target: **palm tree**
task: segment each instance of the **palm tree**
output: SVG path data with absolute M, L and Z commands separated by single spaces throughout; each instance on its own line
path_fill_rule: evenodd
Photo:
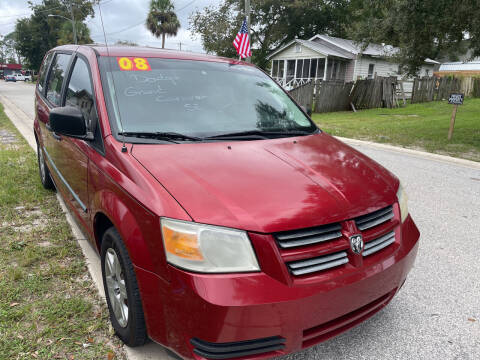
M 158 38 L 162 35 L 162 49 L 165 45 L 165 36 L 176 36 L 180 27 L 180 23 L 174 11 L 174 7 L 170 0 L 151 0 L 150 5 L 150 10 L 147 17 L 146 24 L 147 28 L 154 36 Z

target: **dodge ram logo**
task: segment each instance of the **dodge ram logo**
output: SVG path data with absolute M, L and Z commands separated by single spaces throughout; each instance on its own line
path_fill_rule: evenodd
M 354 236 L 350 236 L 350 245 L 352 250 L 355 254 L 359 254 L 362 252 L 364 245 L 363 239 L 362 235 L 352 235 Z

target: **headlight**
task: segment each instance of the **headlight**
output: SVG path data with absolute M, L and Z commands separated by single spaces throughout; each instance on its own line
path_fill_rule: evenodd
M 400 184 L 399 188 L 397 192 L 397 197 L 400 209 L 401 220 L 402 224 L 407 217 L 408 215 L 408 199 L 407 195 L 402 186 L 400 182 Z
M 210 273 L 242 272 L 255 271 L 260 270 L 256 257 L 249 239 L 246 232 L 238 230 L 177 220 L 162 218 L 160 222 L 167 261 L 172 264 L 187 270 Z

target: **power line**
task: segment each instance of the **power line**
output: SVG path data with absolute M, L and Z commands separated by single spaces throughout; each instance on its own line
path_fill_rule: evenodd
M 186 8 L 193 4 L 196 0 L 193 0 L 191 1 L 187 4 L 181 8 L 177 10 L 177 12 L 181 11 Z

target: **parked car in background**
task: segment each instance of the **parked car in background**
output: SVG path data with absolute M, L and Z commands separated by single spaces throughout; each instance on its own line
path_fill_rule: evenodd
M 103 283 L 113 329 L 126 345 L 139 346 L 149 337 L 187 359 L 267 358 L 298 351 L 334 337 L 365 320 L 387 305 L 403 285 L 417 255 L 419 232 L 408 211 L 406 195 L 398 178 L 370 158 L 320 130 L 279 85 L 257 67 L 234 59 L 140 47 L 66 46 L 49 51 L 43 61 L 36 88 L 34 132 L 37 143 L 40 179 L 45 188 L 56 187 L 101 259 Z
M 8 82 L 16 82 L 17 80 L 17 76 L 16 78 L 15 74 L 10 74 L 5 76 L 5 81 Z

